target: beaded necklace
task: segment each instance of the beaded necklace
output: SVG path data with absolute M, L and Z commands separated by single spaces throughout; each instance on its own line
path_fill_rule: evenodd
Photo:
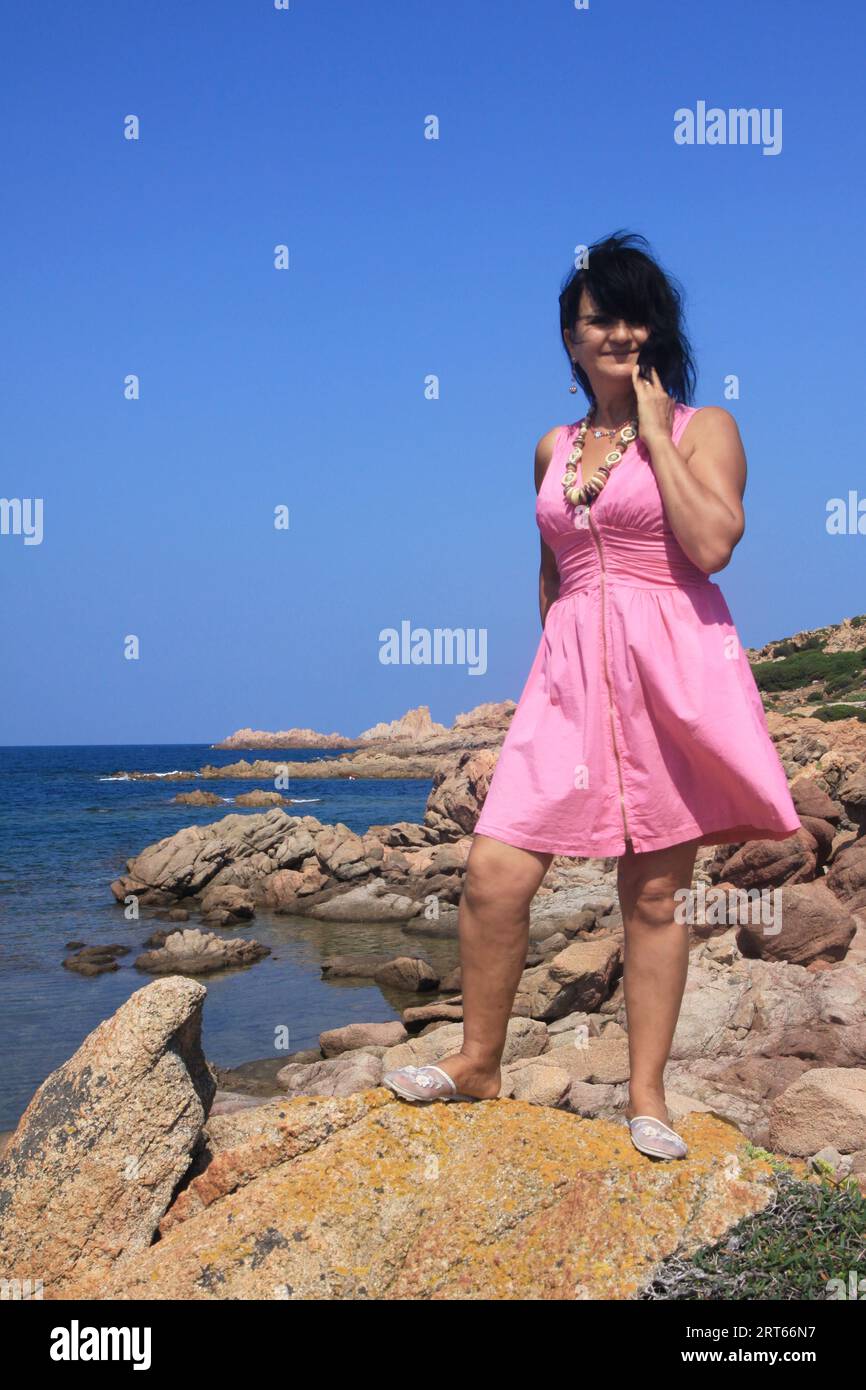
M 579 487 L 574 487 L 577 479 L 576 465 L 582 457 L 583 447 L 590 424 L 596 413 L 596 404 L 594 401 L 580 425 L 562 479 L 563 490 L 567 501 L 574 506 L 588 506 L 600 492 L 606 483 L 611 471 L 622 458 L 626 446 L 637 437 L 637 418 L 630 419 L 619 431 L 619 443 L 605 455 L 604 461 L 588 481 Z M 606 433 L 612 438 L 616 432 L 615 428 L 611 431 L 594 431 L 597 438 Z

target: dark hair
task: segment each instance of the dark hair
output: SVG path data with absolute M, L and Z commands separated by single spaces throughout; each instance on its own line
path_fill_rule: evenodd
M 696 375 L 692 351 L 683 327 L 683 295 L 680 287 L 641 246 L 648 247 L 646 237 L 618 230 L 588 247 L 586 267 L 575 267 L 564 283 L 559 297 L 561 342 L 572 363 L 562 332 L 567 328 L 573 333 L 583 289 L 587 289 L 600 312 L 649 329 L 648 338 L 638 353 L 638 364 L 644 376 L 649 377 L 648 367 L 654 366 L 665 389 L 675 400 L 687 405 L 692 404 Z M 574 364 L 574 373 L 590 403 L 595 399 L 590 380 L 579 364 Z

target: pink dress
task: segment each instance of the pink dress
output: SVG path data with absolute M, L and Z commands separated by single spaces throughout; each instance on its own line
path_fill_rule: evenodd
M 628 446 L 591 508 L 572 509 L 561 489 L 564 466 L 580 421 L 561 428 L 536 503 L 536 523 L 557 560 L 561 591 L 549 608 L 538 649 L 505 738 L 475 831 L 518 847 L 579 857 L 620 856 L 628 837 L 638 853 L 698 838 L 703 844 L 785 839 L 801 826 L 769 731 L 760 695 L 721 589 L 684 554 L 667 519 L 648 451 L 640 439 Z M 696 408 L 676 404 L 672 436 L 676 444 Z

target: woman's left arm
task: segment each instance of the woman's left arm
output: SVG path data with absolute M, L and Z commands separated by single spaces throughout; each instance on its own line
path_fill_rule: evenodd
M 723 569 L 729 562 L 734 549 L 744 532 L 745 520 L 742 502 L 746 479 L 746 460 L 736 420 L 722 407 L 703 407 L 693 415 L 688 428 L 690 442 L 683 451 L 671 439 L 674 403 L 661 384 L 654 367 L 651 382 L 641 379 L 635 366 L 633 376 L 639 416 L 639 433 L 648 450 L 669 524 L 687 557 L 708 575 Z

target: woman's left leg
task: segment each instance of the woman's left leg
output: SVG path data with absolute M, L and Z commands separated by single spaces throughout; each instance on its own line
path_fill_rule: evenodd
M 628 840 L 625 854 L 618 859 L 617 884 L 624 926 L 624 989 L 627 1018 L 630 1066 L 629 1100 L 625 1116 L 650 1115 L 670 1124 L 665 1102 L 663 1077 L 679 1014 L 688 968 L 689 924 L 675 918 L 677 890 L 691 888 L 699 838 L 660 850 L 636 853 Z

